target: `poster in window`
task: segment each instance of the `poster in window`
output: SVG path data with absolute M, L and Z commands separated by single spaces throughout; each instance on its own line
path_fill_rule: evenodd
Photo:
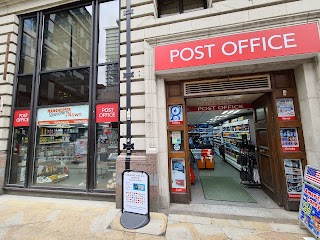
M 298 137 L 297 128 L 280 128 L 280 133 L 282 149 L 285 152 L 295 152 L 300 151 L 300 149 Z
M 175 193 L 185 193 L 186 191 L 186 176 L 185 159 L 183 158 L 172 158 L 171 161 L 171 170 L 172 188 L 172 192 Z
M 293 98 L 280 98 L 278 99 L 277 100 L 277 107 L 278 117 L 279 121 L 285 121 L 296 120 L 294 106 Z
M 171 135 L 172 134 L 171 138 L 172 136 L 172 144 L 181 144 L 181 132 L 179 131 L 172 131 Z
M 169 125 L 178 126 L 183 124 L 183 109 L 182 105 L 171 105 L 173 106 L 169 106 Z
M 284 167 L 285 171 L 286 181 L 288 196 L 290 198 L 298 198 L 298 200 L 301 196 L 302 190 L 303 177 L 302 172 L 302 166 L 301 159 L 284 159 Z

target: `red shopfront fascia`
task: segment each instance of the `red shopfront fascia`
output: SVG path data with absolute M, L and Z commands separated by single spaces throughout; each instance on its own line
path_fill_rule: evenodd
M 320 43 L 318 27 L 317 23 L 306 24 L 253 32 L 213 38 L 202 40 L 181 43 L 155 47 L 155 70 L 160 71 L 181 68 L 236 62 L 269 58 L 277 57 L 281 57 L 320 52 Z
M 27 127 L 29 126 L 30 118 L 30 111 L 29 109 L 25 109 L 23 110 L 15 110 L 14 113 L 14 117 L 13 126 L 16 127 Z

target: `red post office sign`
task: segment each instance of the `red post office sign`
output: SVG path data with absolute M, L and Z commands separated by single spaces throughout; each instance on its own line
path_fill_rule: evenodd
M 214 111 L 221 110 L 219 111 L 238 110 L 243 109 L 252 108 L 252 104 L 230 104 L 226 105 L 219 105 L 201 106 L 193 106 L 187 107 L 187 112 L 210 111 Z
M 155 70 L 157 71 L 173 69 L 225 63 L 241 61 L 294 55 L 320 52 L 320 42 L 317 22 L 300 25 L 266 30 L 219 37 L 202 40 L 181 43 L 156 47 L 155 50 Z
M 96 121 L 97 123 L 112 122 L 118 122 L 119 118 L 118 103 L 107 103 L 105 104 L 97 104 L 96 107 Z
M 29 126 L 30 118 L 30 111 L 29 109 L 25 109 L 23 110 L 16 110 L 14 111 L 14 115 L 13 126 L 16 127 L 20 127 Z

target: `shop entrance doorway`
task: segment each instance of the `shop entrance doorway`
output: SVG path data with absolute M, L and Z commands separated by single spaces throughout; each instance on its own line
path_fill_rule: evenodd
M 271 106 L 270 101 L 270 94 L 259 93 L 261 94 L 249 94 L 186 99 L 187 118 L 188 126 L 188 140 L 190 153 L 191 173 L 191 203 L 207 203 L 207 204 L 219 202 L 236 203 L 257 203 L 261 206 L 268 207 L 275 207 L 275 201 L 279 206 L 279 190 L 275 181 L 280 181 L 271 176 L 277 175 L 276 170 L 272 168 L 275 158 L 272 153 L 276 152 L 275 147 L 269 139 L 273 139 L 269 134 L 268 119 L 272 117 L 269 110 Z
M 302 183 L 302 172 L 306 164 L 306 160 L 299 105 L 293 72 L 289 70 L 257 75 L 207 80 L 166 82 L 167 118 L 168 159 L 170 190 L 170 202 L 175 203 L 189 203 L 197 200 L 196 195 L 192 188 L 193 175 L 199 168 L 198 163 L 199 153 L 202 166 L 208 162 L 209 169 L 199 170 L 213 173 L 218 172 L 219 163 L 229 167 L 229 173 L 233 171 L 234 175 L 241 187 L 258 184 L 265 197 L 279 206 L 283 206 L 288 210 L 298 210 Z M 216 120 L 220 124 L 221 138 L 225 147 L 225 161 L 219 157 L 223 151 L 207 138 L 204 142 L 207 146 L 198 147 L 198 155 L 191 153 L 195 143 L 190 140 L 192 129 L 201 127 L 194 127 L 190 125 L 203 124 L 211 125 L 213 135 L 215 126 L 211 120 Z M 198 107 L 199 119 L 211 111 L 221 111 L 209 119 L 202 119 L 195 123 L 191 119 L 190 108 Z M 246 158 L 243 164 L 238 158 L 242 153 Z M 230 110 L 227 117 L 222 116 L 225 110 Z M 210 156 L 217 159 L 216 163 L 211 161 Z M 228 140 L 233 136 L 240 140 Z M 251 192 L 250 188 L 245 188 L 245 192 Z M 245 131 L 248 124 L 250 133 Z M 249 144 L 240 145 L 246 142 L 250 139 Z M 255 157 L 255 161 L 250 161 L 251 157 Z M 244 139 L 242 135 L 248 135 Z M 237 149 L 231 149 L 234 145 Z M 245 106 L 250 103 L 250 107 Z

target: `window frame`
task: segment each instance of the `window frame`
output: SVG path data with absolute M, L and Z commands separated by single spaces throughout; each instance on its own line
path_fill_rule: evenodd
M 49 9 L 40 10 L 36 12 L 19 16 L 19 21 L 18 40 L 14 78 L 12 102 L 11 115 L 10 121 L 13 122 L 13 115 L 16 110 L 26 109 L 30 109 L 28 144 L 26 170 L 26 176 L 24 184 L 9 184 L 12 167 L 14 127 L 12 123 L 9 132 L 7 166 L 5 172 L 5 189 L 22 189 L 36 191 L 41 191 L 43 190 L 52 192 L 59 191 L 68 192 L 97 193 L 101 193 L 105 195 L 115 195 L 115 190 L 99 189 L 95 189 L 96 175 L 96 123 L 95 114 L 92 114 L 88 122 L 88 152 L 87 161 L 86 188 L 74 188 L 56 187 L 38 186 L 33 184 L 35 167 L 36 131 L 37 126 L 36 122 L 38 109 L 47 107 L 64 106 L 87 104 L 89 105 L 89 114 L 95 112 L 96 105 L 100 103 L 104 103 L 104 101 L 97 101 L 96 96 L 97 86 L 97 76 L 98 66 L 105 66 L 109 63 L 98 63 L 98 42 L 99 4 L 114 1 L 112 0 L 86 0 L 67 4 Z M 43 49 L 42 44 L 44 37 L 44 15 L 54 13 L 60 11 L 72 9 L 90 5 L 92 6 L 91 32 L 90 45 L 91 43 L 90 56 L 90 65 L 42 71 L 41 66 Z M 82 103 L 71 103 L 55 105 L 44 105 L 38 106 L 39 89 L 40 79 L 41 75 L 48 73 L 67 71 L 71 71 L 77 69 L 84 69 L 89 67 L 89 97 L 88 102 Z M 37 18 L 37 24 L 36 41 L 34 69 L 32 73 L 19 73 L 20 67 L 23 36 L 23 20 L 34 17 Z M 32 76 L 32 90 L 29 108 L 21 107 L 15 107 L 17 95 L 18 77 Z M 118 88 L 119 96 L 117 102 L 119 105 L 120 99 L 120 37 L 118 46 L 119 52 L 117 69 L 119 74 L 118 78 L 119 84 Z M 119 130 L 118 143 L 118 154 L 120 154 L 120 131 Z M 120 20 L 121 4 L 121 0 L 118 1 L 119 18 Z M 120 117 L 120 106 L 118 112 Z M 117 125 L 120 127 L 120 120 Z
M 184 9 L 184 0 L 176 0 L 179 4 L 178 3 L 179 7 L 179 8 L 178 12 L 177 12 L 171 15 L 173 15 L 187 13 L 187 12 L 191 12 L 193 10 L 189 10 L 186 12 Z M 161 5 L 159 3 L 161 0 L 158 0 L 158 19 L 159 18 L 167 17 L 161 14 L 162 10 L 161 9 Z M 203 4 L 203 9 L 207 9 L 208 8 L 208 4 L 207 0 L 202 0 Z

